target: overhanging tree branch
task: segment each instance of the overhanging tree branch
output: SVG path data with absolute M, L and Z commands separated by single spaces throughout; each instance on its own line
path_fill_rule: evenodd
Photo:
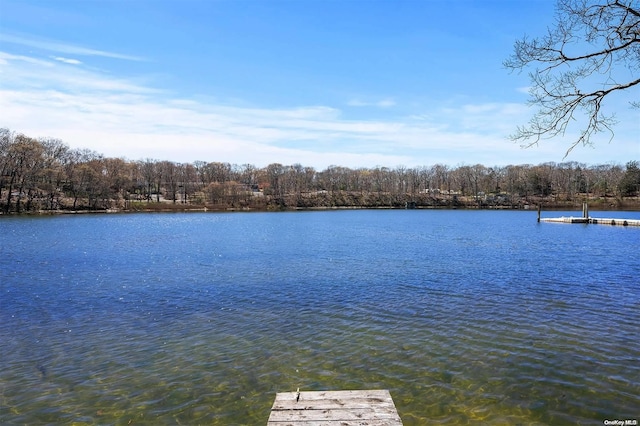
M 529 39 L 525 37 L 515 43 L 514 53 L 504 62 L 505 67 L 513 71 L 519 71 L 537 65 L 543 65 L 529 73 L 531 83 L 529 104 L 539 108 L 527 125 L 518 127 L 511 139 L 522 143 L 523 148 L 536 145 L 542 140 L 564 135 L 571 123 L 578 120 L 578 115 L 584 115 L 586 121 L 577 138 L 570 145 L 566 152 L 565 157 L 578 145 L 590 145 L 592 136 L 596 133 L 608 131 L 613 139 L 613 128 L 617 122 L 614 115 L 605 113 L 606 108 L 605 101 L 613 92 L 635 90 L 640 83 L 640 7 L 637 0 L 558 0 L 555 27 L 549 29 L 545 37 Z M 638 107 L 639 102 L 631 102 L 633 107 Z

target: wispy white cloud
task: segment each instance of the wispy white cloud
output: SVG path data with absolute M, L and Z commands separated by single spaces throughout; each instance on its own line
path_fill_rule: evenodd
M 381 119 L 346 119 L 340 109 L 321 105 L 274 109 L 221 104 L 210 100 L 181 98 L 153 88 L 143 80 L 136 81 L 120 78 L 56 59 L 46 60 L 0 52 L 0 108 L 3 112 L 0 125 L 33 136 L 52 136 L 62 139 L 73 147 L 92 149 L 110 156 L 123 156 L 131 159 L 152 158 L 185 161 L 203 160 L 264 165 L 274 162 L 288 164 L 299 163 L 320 168 L 333 164 L 351 167 L 383 165 L 424 165 L 438 163 L 456 164 L 460 162 L 494 164 L 560 161 L 565 152 L 552 144 L 533 151 L 523 151 L 505 138 L 515 124 L 523 121 L 527 113 L 526 107 L 516 104 L 478 103 L 444 107 L 426 105 L 410 116 Z
M 64 54 L 86 56 L 97 56 L 116 59 L 135 61 L 143 61 L 143 58 L 136 56 L 88 48 L 58 41 L 48 40 L 18 35 L 0 33 L 0 42 L 10 43 Z
M 357 107 L 370 107 L 387 108 L 392 107 L 396 105 L 395 101 L 391 99 L 384 99 L 377 101 L 364 101 L 360 99 L 356 98 L 348 101 L 347 104 L 348 106 Z
M 78 65 L 82 64 L 82 62 L 76 59 L 72 59 L 63 57 L 56 56 L 52 56 L 51 58 L 57 61 L 73 65 Z
M 95 91 L 111 93 L 115 92 L 134 93 L 150 93 L 159 91 L 136 82 L 122 78 L 118 78 L 100 73 L 90 69 L 76 66 L 70 67 L 66 61 L 41 59 L 23 55 L 16 55 L 0 51 L 0 62 L 3 66 L 0 70 L 6 80 L 2 82 L 5 86 L 22 87 L 38 87 L 44 89 L 51 89 L 69 92 L 85 93 Z

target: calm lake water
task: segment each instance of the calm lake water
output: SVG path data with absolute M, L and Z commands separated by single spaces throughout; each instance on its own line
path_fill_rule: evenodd
M 440 424 L 602 424 L 605 419 L 640 419 L 640 228 L 536 223 L 536 212 L 492 211 L 359 210 L 292 213 L 230 213 L 87 215 L 50 217 L 4 217 L 0 221 L 0 424 L 184 424 L 265 425 L 276 392 L 300 390 L 389 389 L 405 425 Z M 592 212 L 592 216 L 640 218 L 640 212 Z

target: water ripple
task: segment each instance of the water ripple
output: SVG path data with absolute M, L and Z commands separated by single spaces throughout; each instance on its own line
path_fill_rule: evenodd
M 0 424 L 82 423 L 87 424 L 265 424 L 275 392 L 295 390 L 389 388 L 405 425 L 438 424 L 564 424 L 601 423 L 604 418 L 635 418 L 640 387 L 640 346 L 637 329 L 640 318 L 640 259 L 612 255 L 627 252 L 640 243 L 640 231 L 629 228 L 538 225 L 530 214 L 518 212 L 356 211 L 295 214 L 197 214 L 14 218 L 0 221 L 0 232 L 16 243 L 0 245 Z

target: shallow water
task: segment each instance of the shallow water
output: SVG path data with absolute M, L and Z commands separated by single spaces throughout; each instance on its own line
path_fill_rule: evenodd
M 640 391 L 640 278 L 640 229 L 594 225 L 536 223 L 535 212 L 362 210 L 286 213 L 86 215 L 38 218 L 1 218 L 0 228 L 0 424 L 184 424 L 265 425 L 276 391 L 389 388 L 405 425 L 493 423 L 498 424 L 602 424 L 604 419 L 638 418 Z M 640 218 L 640 213 L 593 212 L 593 216 Z

